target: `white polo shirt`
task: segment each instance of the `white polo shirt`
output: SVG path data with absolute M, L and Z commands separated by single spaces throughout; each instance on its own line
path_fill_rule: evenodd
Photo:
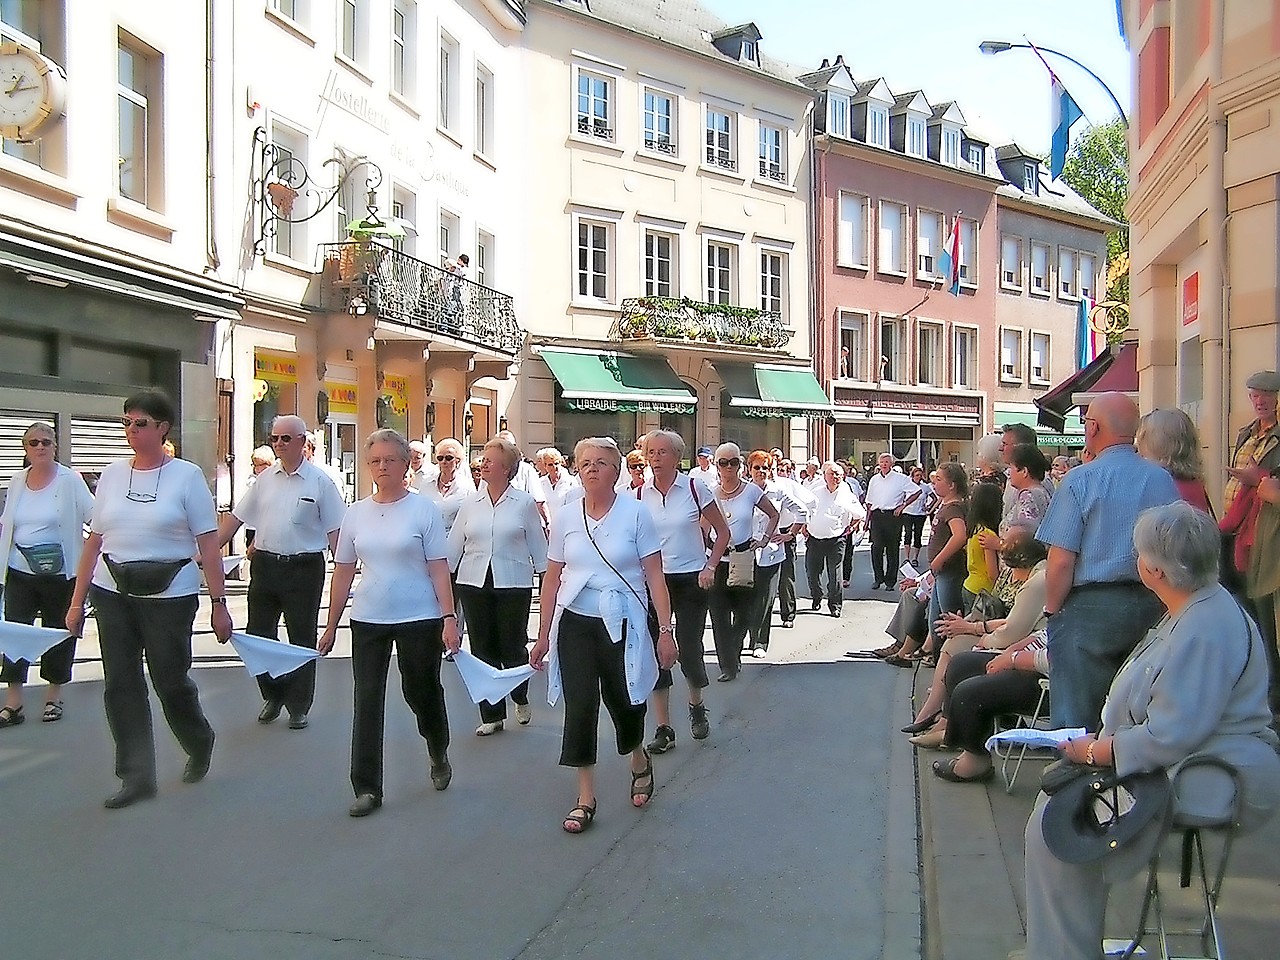
M 882 474 L 877 470 L 869 480 L 866 492 L 865 505 L 869 511 L 875 509 L 893 511 L 902 506 L 919 488 L 905 474 L 892 470 L 887 474 Z
M 279 461 L 259 475 L 254 485 L 247 490 L 232 511 L 233 516 L 255 531 L 254 548 L 285 556 L 303 553 L 318 553 L 326 550 L 330 533 L 339 529 L 347 508 L 342 496 L 325 472 L 312 462 L 303 459 L 295 472 L 289 473 Z
M 665 496 L 648 480 L 640 490 L 639 499 L 649 510 L 660 538 L 664 574 L 695 573 L 703 569 L 707 561 L 707 554 L 700 522 L 702 510 L 714 501 L 713 493 L 706 484 L 690 475 L 678 474 Z
M 811 536 L 820 539 L 830 539 L 842 536 L 845 530 L 854 519 L 860 519 L 866 515 L 847 485 L 841 482 L 836 485 L 835 491 L 830 491 L 824 483 L 820 490 L 814 491 L 815 503 L 809 510 L 806 528 Z
M 712 488 L 718 484 L 719 477 L 718 472 L 713 462 L 706 470 L 696 465 L 696 459 L 695 464 L 689 472 L 689 475 L 700 481 L 709 488 Z
M 730 546 L 720 562 L 728 563 L 729 550 L 753 538 L 754 516 L 756 505 L 764 496 L 764 492 L 757 484 L 747 481 L 741 481 L 741 487 L 730 497 L 726 496 L 720 487 L 713 488 L 717 502 L 729 528 L 730 536 Z

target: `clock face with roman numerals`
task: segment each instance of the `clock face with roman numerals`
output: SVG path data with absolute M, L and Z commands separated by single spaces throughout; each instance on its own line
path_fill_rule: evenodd
M 0 136 L 16 139 L 30 140 L 44 124 L 62 114 L 62 76 L 58 68 L 36 51 L 11 43 L 2 43 L 0 47 Z

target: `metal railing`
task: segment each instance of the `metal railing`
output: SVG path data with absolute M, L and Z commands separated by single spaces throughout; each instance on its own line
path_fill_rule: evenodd
M 514 356 L 522 348 L 524 333 L 516 319 L 512 297 L 444 270 L 395 249 L 368 242 L 352 241 L 322 245 L 322 307 L 357 314 L 368 313 L 384 319 L 417 327 Z
M 659 339 L 743 346 L 764 349 L 781 349 L 795 333 L 785 325 L 779 313 L 741 306 L 715 304 L 680 298 L 648 296 L 623 299 L 614 334 L 621 339 Z

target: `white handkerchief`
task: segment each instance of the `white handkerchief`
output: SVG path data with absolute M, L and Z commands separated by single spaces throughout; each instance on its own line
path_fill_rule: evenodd
M 496 668 L 480 660 L 462 648 L 452 656 L 473 703 L 479 704 L 483 701 L 498 703 L 516 687 L 535 673 L 534 667 L 528 665 L 503 669 Z
M 997 745 L 1002 744 L 1016 745 L 1025 744 L 1031 748 L 1056 748 L 1067 741 L 1085 736 L 1087 732 L 1084 728 L 1067 728 L 1048 730 L 1033 728 L 1018 728 L 1000 732 L 986 740 L 986 747 L 989 752 Z
M 292 672 L 311 660 L 317 659 L 320 655 L 316 650 L 292 645 L 286 642 L 267 639 L 245 633 L 233 632 L 230 641 L 251 675 L 269 674 L 273 678 L 278 678 Z
M 244 555 L 232 555 L 222 558 L 222 564 L 224 576 L 228 575 L 234 570 L 240 566 L 246 559 Z
M 71 635 L 65 628 L 54 629 L 4 621 L 0 621 L 0 649 L 11 661 L 24 660 L 31 662 L 40 658 L 42 654 Z

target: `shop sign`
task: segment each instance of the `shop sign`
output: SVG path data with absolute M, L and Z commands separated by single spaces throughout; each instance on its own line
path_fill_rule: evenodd
M 775 407 L 752 405 L 754 406 L 731 406 L 730 411 L 745 417 L 760 419 L 786 419 L 797 418 L 824 419 L 831 415 L 831 410 L 823 408 L 807 408 L 799 409 Z
M 914 394 L 899 392 L 842 388 L 836 387 L 834 401 L 836 407 L 869 407 L 873 410 L 913 413 L 955 414 L 981 418 L 981 398 L 947 395 Z
M 632 401 L 607 398 L 577 398 L 564 400 L 567 409 L 581 412 L 630 413 L 644 412 L 691 415 L 696 412 L 696 405 L 692 403 L 648 401 Z
M 254 356 L 255 370 L 255 379 L 287 383 L 297 383 L 297 360 L 295 356 L 255 352 Z
M 325 386 L 329 403 L 329 413 L 334 414 L 340 414 L 355 415 L 358 411 L 358 397 L 356 384 L 326 382 Z
M 1183 289 L 1182 322 L 1184 326 L 1189 325 L 1198 320 L 1199 312 L 1199 283 L 1198 272 L 1194 272 L 1184 280 Z
M 382 385 L 379 394 L 378 402 L 383 408 L 386 426 L 397 430 L 407 436 L 409 397 L 409 382 L 406 376 L 380 375 Z

